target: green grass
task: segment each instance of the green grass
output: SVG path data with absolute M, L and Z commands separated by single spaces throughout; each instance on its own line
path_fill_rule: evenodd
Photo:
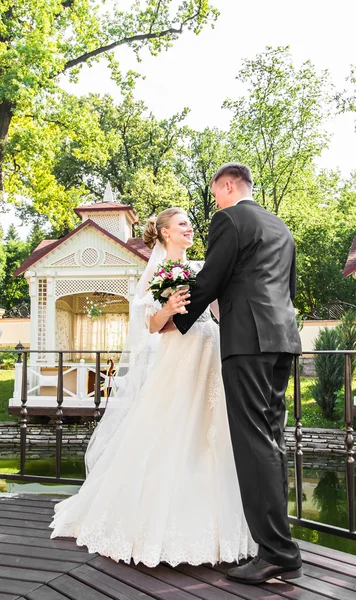
M 9 399 L 13 396 L 14 382 L 14 370 L 0 370 L 0 421 L 13 421 L 18 420 L 13 416 L 8 414 L 8 403 Z
M 343 426 L 343 420 L 337 417 L 333 420 L 329 420 L 324 417 L 321 410 L 312 395 L 312 388 L 316 379 L 301 377 L 301 389 L 302 411 L 302 418 L 301 420 L 303 427 L 318 428 L 324 428 L 341 429 Z M 294 426 L 295 422 L 294 415 L 293 390 L 294 386 L 294 379 L 290 378 L 288 387 L 286 393 L 286 408 L 288 411 L 288 417 L 287 426 Z

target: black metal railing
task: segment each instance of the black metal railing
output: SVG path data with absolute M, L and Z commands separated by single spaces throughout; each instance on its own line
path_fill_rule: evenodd
M 19 357 L 17 362 L 22 364 L 21 397 L 21 402 L 19 418 L 20 438 L 20 466 L 19 473 L 11 474 L 0 472 L 0 479 L 5 479 L 13 481 L 22 481 L 44 483 L 51 483 L 80 485 L 85 480 L 74 478 L 65 478 L 61 477 L 63 422 L 64 413 L 63 412 L 64 390 L 63 378 L 65 374 L 63 356 L 65 354 L 95 355 L 95 375 L 93 405 L 93 418 L 95 426 L 101 418 L 100 406 L 102 401 L 101 390 L 101 357 L 107 355 L 121 355 L 122 351 L 95 351 L 89 350 L 83 351 L 79 350 L 71 351 L 35 351 L 24 349 L 7 350 L 0 350 L 0 354 L 6 352 L 7 354 L 10 352 Z M 48 476 L 29 475 L 25 473 L 27 444 L 28 400 L 28 357 L 32 354 L 44 354 L 58 355 L 58 373 L 56 403 L 57 401 L 56 412 L 56 477 Z M 46 366 L 46 362 L 41 362 L 37 367 Z
M 338 354 L 344 357 L 344 413 L 345 435 L 346 475 L 346 484 L 348 504 L 348 529 L 339 527 L 303 518 L 303 454 L 302 443 L 303 439 L 302 428 L 302 409 L 300 379 L 300 356 L 294 356 L 294 406 L 295 428 L 295 476 L 296 496 L 297 516 L 289 516 L 289 522 L 292 524 L 349 539 L 356 540 L 355 521 L 355 478 L 353 424 L 352 379 L 351 356 L 355 355 L 356 351 L 334 350 L 336 351 L 307 351 L 303 355 Z
M 291 524 L 300 526 L 345 538 L 356 540 L 355 521 L 355 478 L 353 424 L 352 379 L 351 357 L 356 354 L 356 351 L 339 351 L 307 351 L 303 355 L 332 354 L 338 354 L 344 356 L 345 365 L 344 376 L 344 390 L 345 457 L 346 463 L 346 483 L 348 503 L 348 528 L 343 528 L 303 518 L 303 455 L 302 410 L 300 376 L 300 356 L 294 357 L 294 406 L 295 428 L 295 477 L 297 516 L 288 516 Z M 58 355 L 58 373 L 56 407 L 56 477 L 32 475 L 25 474 L 27 430 L 27 420 L 28 382 L 27 378 L 28 356 L 36 351 L 18 349 L 13 351 L 22 361 L 21 403 L 19 423 L 20 429 L 20 472 L 16 474 L 9 474 L 0 472 L 0 479 L 49 483 L 83 484 L 83 479 L 65 478 L 61 476 L 63 422 L 64 414 L 63 410 L 64 392 L 63 378 L 65 374 L 63 362 L 63 354 L 95 354 L 95 377 L 93 411 L 93 417 L 95 424 L 100 420 L 101 390 L 101 356 L 116 355 L 122 354 L 117 351 L 41 351 L 41 354 L 47 354 Z

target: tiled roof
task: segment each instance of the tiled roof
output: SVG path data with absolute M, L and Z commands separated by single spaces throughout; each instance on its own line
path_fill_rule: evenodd
M 142 238 L 130 238 L 127 242 L 127 246 L 138 251 L 139 252 L 147 258 L 147 260 L 149 259 L 152 252 L 152 250 L 147 247 L 144 243 Z
M 350 275 L 356 272 L 356 237 L 355 237 L 352 244 L 346 264 L 343 273 L 343 278 L 345 278 Z

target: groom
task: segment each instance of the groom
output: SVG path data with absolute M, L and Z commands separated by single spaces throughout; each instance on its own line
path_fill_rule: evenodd
M 222 369 L 233 449 L 245 514 L 253 538 L 259 545 L 258 556 L 247 564 L 230 569 L 226 574 L 229 578 L 242 583 L 256 584 L 278 576 L 284 579 L 291 579 L 302 574 L 299 548 L 291 538 L 287 515 L 288 486 L 286 453 L 283 432 L 285 413 L 284 398 L 292 362 L 293 354 L 301 354 L 301 345 L 292 302 L 296 291 L 295 246 L 291 233 L 283 221 L 263 208 L 252 199 L 252 177 L 249 167 L 236 163 L 222 165 L 209 183 L 219 211 L 213 216 L 210 227 L 205 265 L 198 275 L 191 292 L 191 303 L 188 307 L 188 314 L 174 315 L 174 323 L 182 334 L 186 333 L 209 304 L 217 298 L 219 302 Z

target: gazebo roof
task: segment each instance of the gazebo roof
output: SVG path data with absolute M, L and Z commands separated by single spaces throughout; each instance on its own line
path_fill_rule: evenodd
M 92 204 L 84 205 L 78 207 L 73 210 L 79 216 L 86 213 L 99 212 L 119 212 L 124 211 L 129 213 L 131 217 L 134 222 L 138 222 L 139 220 L 134 210 L 131 205 L 126 205 L 115 202 L 100 202 Z
M 350 275 L 351 275 L 356 272 L 356 237 L 355 237 L 352 244 L 346 264 L 343 273 L 343 278 L 345 278 Z
M 151 252 L 144 244 L 142 238 L 130 238 L 127 243 L 124 242 L 106 230 L 90 219 L 88 219 L 80 224 L 77 228 L 58 240 L 43 240 L 35 249 L 31 254 L 14 273 L 14 277 L 19 276 L 50 252 L 65 242 L 81 230 L 89 226 L 94 228 L 131 252 L 140 258 L 147 262 Z

